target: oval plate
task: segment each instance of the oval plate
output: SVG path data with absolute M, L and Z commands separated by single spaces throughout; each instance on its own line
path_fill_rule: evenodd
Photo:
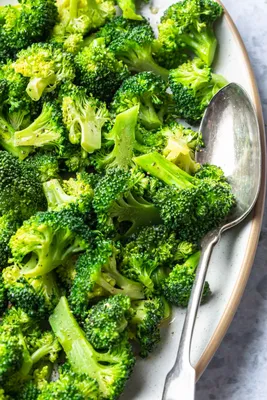
M 260 99 L 253 71 L 243 42 L 229 14 L 225 10 L 225 15 L 215 28 L 219 44 L 217 58 L 214 64 L 215 71 L 224 75 L 229 82 L 235 82 L 241 84 L 248 92 L 256 109 L 261 131 L 262 153 L 262 185 L 257 203 L 250 217 L 241 225 L 224 234 L 220 243 L 216 247 L 211 260 L 207 279 L 210 284 L 213 294 L 208 304 L 201 306 L 196 324 L 193 340 L 191 359 L 196 368 L 198 378 L 201 376 L 217 349 L 225 334 L 232 320 L 240 301 L 247 282 L 254 259 L 258 243 L 264 209 L 266 176 L 265 139 L 264 124 Z M 138 360 L 133 374 L 121 399 L 126 400 L 161 400 L 163 388 L 166 375 L 173 365 L 177 351 L 185 312 L 177 309 L 173 313 L 172 320 L 167 327 L 162 329 L 162 341 L 152 356 L 145 360 Z M 142 6 L 142 13 L 150 20 L 151 24 L 155 28 L 164 10 L 175 2 L 170 0 L 154 0 L 153 4 Z M 17 0 L 0 0 L 1 5 L 15 3 Z M 178 399 L 181 394 L 176 394 Z

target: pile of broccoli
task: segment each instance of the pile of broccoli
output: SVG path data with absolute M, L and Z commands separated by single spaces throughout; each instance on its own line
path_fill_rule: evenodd
M 133 0 L 19 0 L 19 5 L 0 6 L 0 398 L 4 400 L 89 400 L 114 400 L 120 397 L 138 357 L 147 358 L 161 340 L 161 328 L 171 315 L 171 307 L 187 307 L 201 254 L 200 240 L 225 219 L 236 204 L 231 188 L 221 169 L 213 165 L 200 165 L 194 156 L 204 145 L 201 134 L 181 121 L 196 124 L 201 118 L 213 95 L 228 82 L 211 69 L 217 43 L 213 24 L 223 13 L 222 7 L 212 0 L 184 0 L 168 8 L 160 21 L 156 36 L 149 22 L 140 14 Z M 201 303 L 209 300 L 211 290 L 207 281 Z M 122 16 L 116 16 L 116 5 L 121 9 Z

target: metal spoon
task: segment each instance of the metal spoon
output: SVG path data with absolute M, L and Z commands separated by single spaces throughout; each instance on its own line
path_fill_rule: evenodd
M 234 211 L 222 225 L 205 236 L 201 242 L 202 254 L 199 264 L 186 315 L 177 356 L 174 366 L 168 374 L 166 380 L 162 400 L 195 400 L 195 388 L 196 372 L 190 361 L 190 352 L 193 332 L 198 309 L 200 302 L 204 285 L 209 262 L 214 245 L 219 241 L 223 232 L 235 226 L 245 219 L 252 209 L 257 199 L 260 187 L 261 169 L 261 149 L 259 128 L 256 113 L 247 93 L 237 84 L 231 83 L 216 94 L 205 112 L 200 128 L 206 145 L 205 150 L 197 154 L 197 160 L 201 163 L 211 163 L 221 167 L 231 183 L 237 201 L 237 205 Z

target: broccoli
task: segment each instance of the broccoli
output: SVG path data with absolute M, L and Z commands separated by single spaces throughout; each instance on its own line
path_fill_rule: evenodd
M 76 83 L 79 85 L 84 86 L 88 93 L 101 100 L 110 102 L 114 94 L 125 79 L 129 77 L 129 71 L 127 67 L 123 62 L 116 59 L 114 54 L 106 47 L 104 38 L 98 38 L 93 40 L 90 45 L 85 47 L 75 56 L 76 76 Z
M 40 182 L 46 182 L 54 178 L 58 178 L 59 174 L 59 165 L 57 157 L 50 153 L 37 153 L 32 156 L 28 157 L 24 162 L 26 163 L 28 167 L 33 169 Z
M 90 96 L 87 96 L 85 89 L 79 88 L 72 85 L 67 87 L 67 89 L 63 89 L 62 98 L 62 107 L 63 121 L 69 133 L 69 141 L 73 144 L 80 144 L 82 148 L 85 152 L 92 153 L 96 150 L 101 148 L 101 133 L 103 127 L 109 118 L 109 114 L 105 104 L 98 100 Z
M 28 168 L 26 164 L 18 160 L 13 156 L 5 151 L 0 151 L 0 214 L 11 214 L 12 218 L 20 220 L 27 219 L 38 211 L 46 208 L 46 200 L 42 188 L 42 186 L 33 170 Z
M 176 306 L 181 307 L 187 307 L 190 297 L 191 292 L 193 285 L 200 256 L 200 252 L 198 251 L 192 255 L 182 264 L 177 264 L 170 273 L 168 277 L 162 282 L 162 287 L 161 289 L 163 294 L 170 303 Z M 204 288 L 204 291 L 202 297 L 202 303 L 204 303 L 209 297 L 211 293 L 210 290 L 209 285 L 206 281 Z
M 8 303 L 7 296 L 7 292 L 6 287 L 3 280 L 2 275 L 1 273 L 0 275 L 0 317 L 2 316 L 3 312 L 7 309 Z
M 90 183 L 90 175 L 85 172 L 77 174 L 76 178 L 71 178 L 68 180 L 64 180 L 61 185 L 59 180 L 55 179 L 48 181 L 43 184 L 44 192 L 46 196 L 48 205 L 48 211 L 57 211 L 61 209 L 70 208 L 83 214 L 90 212 L 92 202 L 93 194 L 93 190 Z
M 78 316 L 83 316 L 90 302 L 95 299 L 103 296 L 121 294 L 129 296 L 132 299 L 142 299 L 145 297 L 142 285 L 127 278 L 118 271 L 116 258 L 118 251 L 113 244 L 109 241 L 102 239 L 100 244 L 96 248 L 89 250 L 80 256 L 76 265 L 76 273 L 70 293 L 69 299 L 73 312 Z
M 5 6 L 0 8 L 0 61 L 4 62 L 10 58 L 14 58 L 19 50 L 23 49 L 35 42 L 45 40 L 56 23 L 58 15 L 57 8 L 54 0 L 23 0 L 16 6 Z
M 66 298 L 62 297 L 54 311 L 54 313 L 50 316 L 49 321 L 53 330 L 64 350 L 68 360 L 74 372 L 87 375 L 91 378 L 96 380 L 99 386 L 101 397 L 113 400 L 117 399 L 124 389 L 125 384 L 131 373 L 135 362 L 129 343 L 125 340 L 107 352 L 97 352 L 87 340 L 84 333 L 73 316 L 68 304 Z M 73 349 L 75 344 L 75 352 Z
M 121 9 L 123 14 L 123 18 L 127 19 L 136 20 L 143 20 L 143 17 L 140 15 L 136 13 L 136 7 L 135 0 L 117 0 L 117 3 L 120 8 Z
M 9 242 L 11 237 L 16 231 L 18 227 L 18 223 L 14 218 L 11 213 L 7 213 L 0 217 L 0 270 L 1 270 L 7 266 L 9 257 L 10 257 L 11 253 L 10 254 Z
M 199 59 L 196 58 L 183 64 L 176 69 L 170 71 L 169 79 L 170 87 L 173 93 L 174 99 L 176 103 L 177 113 L 180 117 L 194 123 L 201 119 L 205 110 L 213 96 L 222 88 L 227 85 L 227 81 L 220 75 L 212 73 L 211 69 Z
M 66 209 L 58 212 L 39 212 L 23 223 L 23 224 L 11 238 L 10 245 L 12 255 L 12 259 L 21 269 L 22 274 L 27 278 L 36 278 L 40 275 L 46 274 L 60 265 L 73 254 L 86 250 L 92 244 L 93 234 L 90 230 L 84 223 L 83 219 L 76 215 L 70 210 Z
M 55 278 L 52 272 L 48 274 L 35 278 L 29 279 L 23 276 L 18 266 L 14 265 L 6 268 L 2 271 L 3 279 L 7 292 L 7 297 L 11 304 L 12 304 L 16 307 L 20 307 L 25 313 L 31 317 L 42 319 L 51 312 L 59 300 L 60 294 Z
M 131 302 L 129 297 L 118 293 L 117 295 L 110 297 L 99 302 L 89 310 L 84 321 L 84 329 L 86 337 L 95 349 L 100 350 L 107 350 L 120 343 L 122 339 L 129 320 L 132 316 L 131 307 Z
M 167 80 L 169 74 L 168 70 L 160 66 L 154 61 L 152 53 L 152 45 L 155 38 L 152 28 L 146 20 L 140 21 L 135 21 L 121 17 L 116 17 L 108 23 L 98 32 L 97 36 L 105 38 L 106 42 L 108 45 L 109 50 L 113 52 L 117 58 L 123 61 L 129 67 L 130 71 L 137 72 L 150 71 L 161 77 L 162 79 Z
M 66 134 L 62 119 L 62 115 L 59 106 L 55 102 L 51 101 L 52 102 L 45 102 L 43 106 L 41 114 L 26 128 L 20 131 L 16 131 L 14 135 L 14 141 L 16 146 L 30 146 L 39 148 L 40 147 L 47 149 L 54 149 L 60 153 L 63 151 Z
M 24 76 L 30 78 L 26 91 L 32 100 L 37 101 L 41 98 L 44 92 L 50 92 L 54 90 L 60 82 L 67 80 L 72 81 L 75 77 L 75 70 L 73 64 L 73 59 L 71 55 L 63 50 L 61 46 L 47 43 L 37 43 L 21 51 L 17 56 L 17 58 L 13 65 L 14 70 Z
M 94 191 L 93 208 L 97 216 L 98 227 L 103 232 L 110 234 L 116 233 L 125 236 L 129 236 L 138 229 L 143 226 L 155 225 L 162 222 L 158 210 L 153 203 L 149 202 L 136 190 L 138 185 L 143 178 L 143 174 L 137 171 L 126 171 L 118 168 L 114 169 L 112 168 L 107 170 L 106 175 L 99 179 Z
M 67 143 L 65 143 L 64 147 L 60 155 L 60 167 L 62 171 L 67 171 L 71 173 L 74 172 L 80 172 L 84 171 L 91 165 L 91 161 L 88 156 L 88 153 L 83 150 L 80 145 L 74 145 L 67 141 Z
M 48 361 L 40 361 L 37 365 L 29 377 L 24 382 L 23 379 L 21 383 L 17 389 L 15 394 L 11 389 L 12 396 L 14 396 L 14 400 L 38 400 L 41 393 L 44 388 L 48 385 L 48 381 L 51 376 L 53 364 Z M 9 387 L 14 381 L 14 377 L 9 384 Z
M 159 41 L 162 46 L 162 54 L 163 56 L 166 48 L 168 54 L 172 48 L 176 52 L 193 52 L 198 57 L 202 59 L 207 65 L 211 65 L 213 61 L 217 45 L 217 41 L 213 29 L 213 24 L 223 14 L 223 7 L 213 0 L 184 0 L 170 6 L 165 12 L 161 20 L 159 27 Z
M 158 190 L 153 199 L 155 203 L 160 210 L 161 216 L 166 225 L 173 229 L 177 229 L 179 237 L 184 240 L 198 241 L 207 233 L 218 226 L 228 215 L 235 205 L 235 199 L 232 193 L 230 185 L 226 182 L 223 182 L 209 178 L 198 179 L 197 177 L 193 177 L 157 153 L 152 153 L 134 158 L 135 163 L 142 168 L 148 173 L 165 182 L 166 186 L 162 189 Z
M 157 129 L 162 125 L 163 121 L 162 113 L 167 97 L 166 89 L 167 87 L 164 81 L 159 77 L 150 72 L 142 72 L 124 81 L 122 85 L 115 95 L 111 107 L 112 111 L 118 114 L 123 112 L 134 106 L 139 105 L 139 121 L 148 129 Z

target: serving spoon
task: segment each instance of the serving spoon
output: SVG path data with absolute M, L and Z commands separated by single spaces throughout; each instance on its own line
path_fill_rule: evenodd
M 256 202 L 260 188 L 261 174 L 261 155 L 260 132 L 256 113 L 248 95 L 240 85 L 231 83 L 219 91 L 213 98 L 204 115 L 200 128 L 206 146 L 204 150 L 197 154 L 197 161 L 203 164 L 207 163 L 214 164 L 221 167 L 231 184 L 237 204 L 232 213 L 220 226 L 207 234 L 202 240 L 201 244 L 202 252 L 188 306 L 175 364 L 166 377 L 162 400 L 195 400 L 195 390 L 196 372 L 190 361 L 190 354 L 193 332 L 209 263 L 214 245 L 219 241 L 223 232 L 237 225 L 248 216 Z

